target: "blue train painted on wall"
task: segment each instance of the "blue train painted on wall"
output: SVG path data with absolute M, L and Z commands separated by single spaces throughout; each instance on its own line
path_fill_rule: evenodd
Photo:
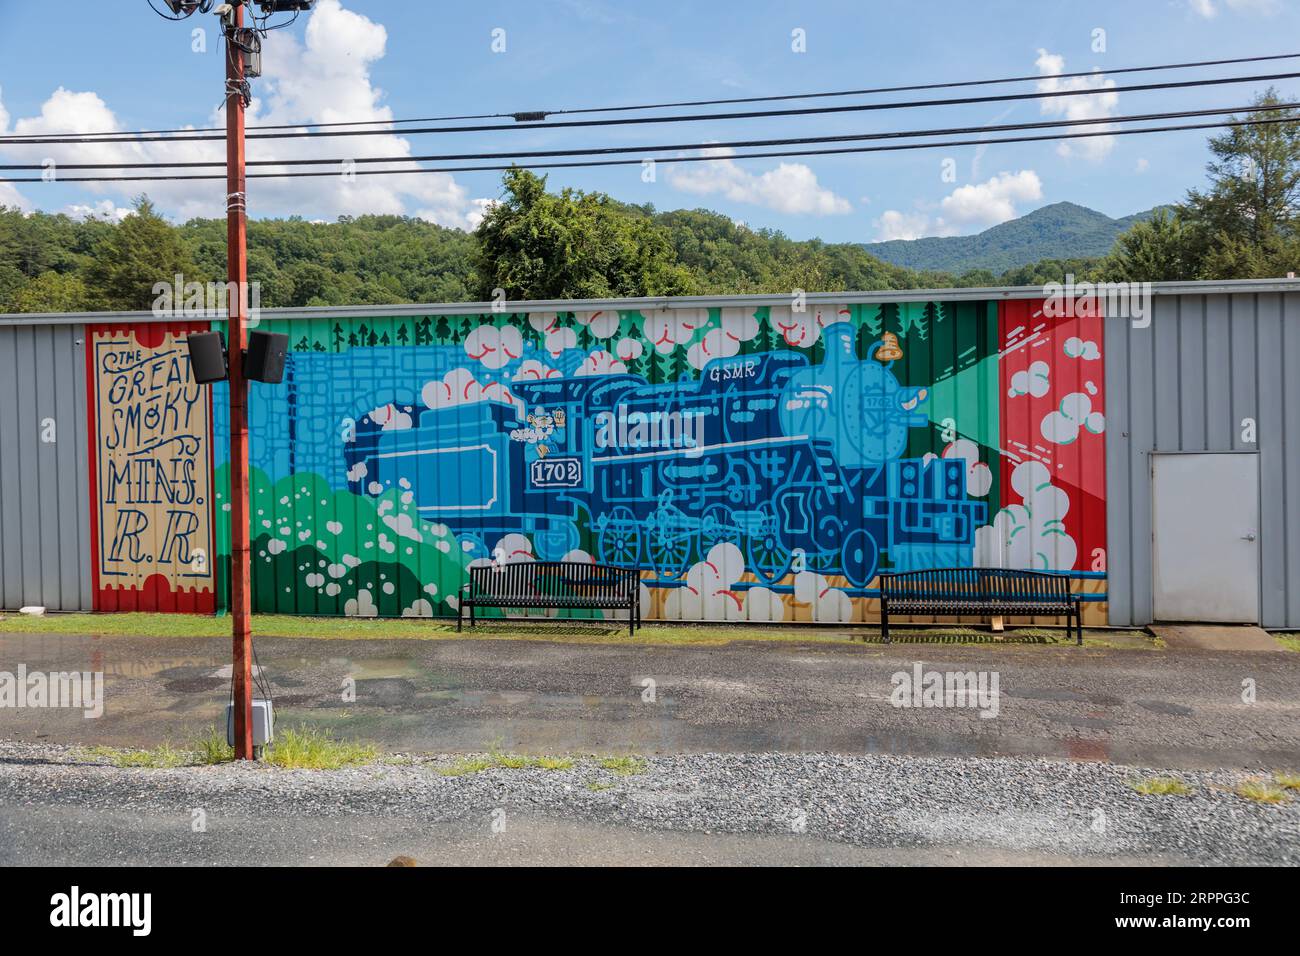
M 845 576 L 854 587 L 866 587 L 879 569 L 971 564 L 975 529 L 987 521 L 987 504 L 967 498 L 964 461 L 904 458 L 911 429 L 928 426 L 925 387 L 901 387 L 877 342 L 866 359 L 857 357 L 853 332 L 827 333 L 823 360 L 814 366 L 800 351 L 772 351 L 711 360 L 696 377 L 654 385 L 633 374 L 577 375 L 510 382 L 510 401 L 482 400 L 440 408 L 416 408 L 420 376 L 390 392 L 413 407 L 410 428 L 360 428 L 351 440 L 333 444 L 328 474 L 346 473 L 349 487 L 360 495 L 397 487 L 409 490 L 423 518 L 449 526 L 473 556 L 489 556 L 494 543 L 511 532 L 527 534 L 539 557 L 557 558 L 584 546 L 601 562 L 650 570 L 665 585 L 679 580 L 718 543 L 733 542 L 745 557 L 745 568 L 766 584 L 803 569 Z

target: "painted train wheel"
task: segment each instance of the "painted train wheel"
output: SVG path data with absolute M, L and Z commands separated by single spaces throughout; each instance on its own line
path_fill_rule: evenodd
M 842 569 L 851 584 L 857 587 L 865 587 L 874 576 L 879 558 L 879 550 L 875 539 L 870 532 L 862 528 L 855 528 L 846 536 L 842 551 Z
M 777 515 L 770 505 L 763 504 L 758 510 L 761 516 L 759 527 L 748 537 L 747 546 L 748 569 L 765 584 L 775 583 L 787 573 L 792 563 L 793 553 L 784 544 L 780 536 Z
M 699 540 L 699 557 L 705 560 L 712 548 L 721 543 L 737 541 L 738 533 L 734 516 L 728 507 L 717 504 L 707 507 L 701 518 Z
M 671 526 L 665 526 L 652 518 L 649 525 L 648 542 L 649 559 L 656 573 L 663 578 L 675 579 L 685 573 L 689 562 L 692 540 L 690 535 Z
M 617 506 L 604 516 L 604 522 L 598 536 L 598 547 L 602 562 L 606 564 L 621 567 L 638 567 L 640 560 L 640 528 L 631 510 L 624 506 Z

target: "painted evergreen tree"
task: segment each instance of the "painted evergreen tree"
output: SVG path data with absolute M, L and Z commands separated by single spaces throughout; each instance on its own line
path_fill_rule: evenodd
M 399 344 L 404 346 L 409 344 L 410 340 L 407 325 L 404 323 L 400 323 L 398 327 L 396 335 L 396 339 Z
M 423 317 L 416 322 L 415 333 L 415 343 L 417 346 L 433 344 L 432 320 L 427 317 Z M 440 329 L 445 320 L 440 320 Z
M 339 351 L 342 345 L 345 340 L 345 336 L 340 324 L 336 322 L 333 327 L 332 334 L 332 345 L 335 352 Z

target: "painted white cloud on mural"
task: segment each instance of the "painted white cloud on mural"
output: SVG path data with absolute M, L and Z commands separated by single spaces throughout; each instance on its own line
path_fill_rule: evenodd
M 775 306 L 770 309 L 768 321 L 782 336 L 786 344 L 796 347 L 809 348 L 819 340 L 824 330 L 831 325 L 851 321 L 851 311 L 847 305 L 821 305 L 809 307 L 800 313 L 787 306 Z
M 1096 342 L 1090 340 L 1086 341 L 1076 336 L 1067 339 L 1064 344 L 1064 353 L 1069 357 L 1091 361 L 1101 359 L 1101 353 Z
M 498 369 L 512 361 L 521 357 L 523 352 L 523 342 L 521 332 L 513 326 L 498 327 L 490 324 L 483 324 L 471 331 L 463 344 L 468 357 L 478 360 L 487 368 Z
M 852 619 L 853 610 L 851 600 L 844 591 L 832 586 L 824 576 L 810 571 L 798 572 L 794 577 L 795 600 L 812 607 L 812 620 L 820 622 L 845 623 Z
M 627 373 L 627 367 L 621 362 L 617 356 L 604 350 L 596 350 L 588 355 L 581 365 L 574 373 L 577 376 L 602 375 Z
M 1040 432 L 1047 441 L 1063 445 L 1070 444 L 1078 439 L 1081 431 L 1100 434 L 1104 431 L 1105 423 L 1104 414 L 1100 411 L 1093 411 L 1091 398 L 1085 392 L 1074 392 L 1067 395 L 1061 400 L 1058 410 L 1050 413 L 1043 418 L 1040 424 Z
M 741 343 L 752 339 L 758 334 L 759 324 L 750 308 L 725 307 L 720 310 L 719 326 L 708 329 L 702 339 L 689 347 L 687 355 L 688 362 L 696 369 L 702 369 L 709 360 L 734 356 L 739 352 Z
M 408 429 L 412 427 L 412 418 L 409 412 L 398 408 L 395 404 L 390 403 L 372 410 L 367 414 L 371 421 L 381 426 L 381 430 L 395 430 Z
M 521 364 L 512 378 L 516 381 L 534 381 L 563 376 L 559 369 L 550 367 L 535 359 L 528 359 Z
M 977 497 L 985 497 L 991 489 L 993 476 L 991 468 L 980 460 L 980 446 L 970 439 L 960 438 L 946 446 L 941 457 L 948 460 L 957 459 L 965 460 L 966 467 L 967 494 Z M 927 463 L 937 457 L 932 453 L 928 453 L 923 457 Z
M 588 327 L 593 335 L 599 338 L 607 338 L 617 333 L 622 322 L 618 310 L 604 310 L 593 312 L 579 312 L 575 314 L 575 318 L 578 323 Z
M 695 334 L 696 330 L 707 322 L 707 310 L 693 309 L 659 309 L 646 316 L 644 326 L 644 337 L 650 341 L 660 354 L 670 354 L 678 345 L 687 343 Z
M 428 408 L 436 410 L 484 401 L 495 401 L 513 405 L 518 409 L 521 419 L 524 413 L 524 403 L 503 384 L 496 381 L 483 386 L 467 368 L 456 368 L 447 372 L 443 379 L 426 382 L 421 391 L 421 399 Z
M 686 574 L 684 586 L 672 589 L 665 602 L 665 616 L 670 619 L 685 620 L 695 619 L 744 620 L 744 601 L 741 593 L 731 588 L 744 572 L 744 559 L 740 550 L 734 543 L 722 542 L 711 548 L 705 559 L 693 565 Z
M 1048 394 L 1051 388 L 1050 381 L 1050 366 L 1045 361 L 1035 361 L 1025 370 L 1018 371 L 1012 375 L 1008 391 L 1008 396 L 1013 398 L 1028 394 L 1033 397 L 1040 398 Z
M 976 530 L 974 559 L 977 566 L 1049 570 L 1068 570 L 1074 567 L 1077 556 L 1077 545 L 1065 528 L 1064 519 L 1070 507 L 1069 497 L 1064 490 L 1052 484 L 1050 471 L 1040 462 L 1031 460 L 1017 464 L 1011 475 L 1011 488 L 1022 498 L 1022 503 L 1009 505 L 998 511 L 991 524 Z

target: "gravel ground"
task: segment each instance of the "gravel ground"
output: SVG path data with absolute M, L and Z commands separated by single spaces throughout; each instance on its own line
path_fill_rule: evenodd
M 635 846 L 655 836 L 694 837 L 691 843 L 664 843 L 640 861 L 880 862 L 1023 861 L 1297 865 L 1300 861 L 1300 800 L 1264 806 L 1233 792 L 1249 774 L 1235 771 L 1179 771 L 1177 775 L 1194 791 L 1187 797 L 1138 795 L 1128 784 L 1159 771 L 1118 765 L 1040 759 L 760 753 L 700 754 L 648 757 L 642 773 L 621 776 L 584 757 L 570 770 L 496 769 L 454 776 L 440 774 L 461 756 L 389 755 L 371 766 L 334 771 L 290 771 L 236 764 L 163 770 L 115 768 L 74 749 L 45 744 L 0 743 L 0 865 L 44 863 L 377 863 L 413 848 L 421 862 L 610 862 L 611 845 Z M 490 850 L 493 840 L 515 832 L 535 837 L 527 857 Z M 195 834 L 191 825 L 195 808 L 206 814 L 206 832 Z M 767 839 L 735 849 L 737 837 Z

